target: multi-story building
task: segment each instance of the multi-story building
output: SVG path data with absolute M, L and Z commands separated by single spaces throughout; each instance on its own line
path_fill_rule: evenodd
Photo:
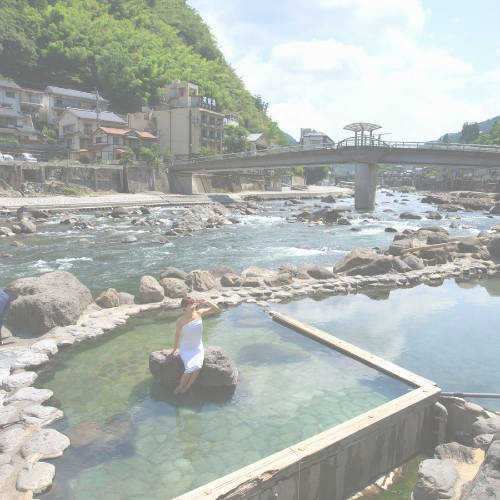
M 32 115 L 42 115 L 46 114 L 48 106 L 48 97 L 43 91 L 25 88 L 21 88 L 19 92 L 19 106 L 21 111 L 28 114 Z
M 18 112 L 20 111 L 19 98 L 19 93 L 21 89 L 15 82 L 8 81 L 4 80 L 0 80 L 0 108 L 10 108 L 15 110 Z
M 91 93 L 51 86 L 47 86 L 45 90 L 47 97 L 47 122 L 56 124 L 66 109 L 70 108 L 95 111 L 98 107 L 100 111 L 106 111 L 109 106 L 109 101 L 95 93 Z
M 230 113 L 225 115 L 224 120 L 224 125 L 227 126 L 234 126 L 238 127 L 239 125 L 239 119 L 238 114 L 234 113 Z
M 93 136 L 95 131 L 100 127 L 108 127 L 126 129 L 128 128 L 127 121 L 115 113 L 108 111 L 97 112 L 92 110 L 78 109 L 69 108 L 64 110 L 59 120 L 59 141 L 72 151 L 78 151 L 81 149 L 85 149 L 93 145 Z
M 21 113 L 14 108 L 8 107 L 0 107 L 0 142 L 15 138 L 20 143 L 32 143 L 40 141 L 42 137 L 42 134 L 34 128 L 32 120 L 30 115 L 25 115 Z
M 300 146 L 304 149 L 318 149 L 323 148 L 330 147 L 335 145 L 334 141 L 328 136 L 322 132 L 309 128 L 305 128 L 301 129 Z
M 222 139 L 225 114 L 218 112 L 216 99 L 200 95 L 198 86 L 192 83 L 181 82 L 176 80 L 171 85 L 166 85 L 165 90 L 161 97 L 161 104 L 150 111 L 151 128 L 157 132 L 161 148 L 169 150 L 172 154 L 180 156 L 188 156 L 199 153 L 201 149 L 208 149 L 218 152 L 222 152 Z M 131 126 L 135 128 L 140 122 L 132 119 Z M 137 128 L 148 128 L 137 126 Z

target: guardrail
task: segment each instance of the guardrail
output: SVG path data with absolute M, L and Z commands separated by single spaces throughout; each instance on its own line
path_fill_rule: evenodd
M 355 148 L 400 149 L 436 150 L 459 151 L 484 152 L 491 152 L 500 154 L 500 146 L 493 146 L 477 144 L 448 143 L 436 142 L 416 142 L 394 141 L 384 141 L 377 139 L 364 138 L 363 144 L 360 138 L 351 137 L 343 140 L 332 146 L 288 146 L 276 148 L 272 148 L 255 151 L 223 154 L 217 154 L 206 156 L 198 156 L 186 159 L 180 159 L 172 160 L 174 165 L 189 165 L 203 163 L 218 160 L 243 159 L 260 157 L 283 153 L 313 151 L 321 151 L 351 149 Z

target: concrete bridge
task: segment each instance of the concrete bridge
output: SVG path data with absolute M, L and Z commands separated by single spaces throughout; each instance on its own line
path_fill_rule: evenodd
M 172 180 L 177 190 L 186 194 L 197 193 L 201 176 L 217 172 L 234 172 L 255 169 L 268 169 L 298 167 L 314 167 L 344 164 L 356 164 L 356 183 L 355 206 L 357 210 L 373 210 L 375 205 L 375 195 L 377 184 L 377 164 L 387 164 L 438 167 L 471 168 L 500 168 L 500 147 L 474 144 L 449 144 L 438 142 L 389 142 L 371 137 L 361 141 L 356 136 L 339 142 L 336 146 L 317 148 L 297 146 L 271 149 L 262 151 L 220 155 L 173 161 L 170 166 Z

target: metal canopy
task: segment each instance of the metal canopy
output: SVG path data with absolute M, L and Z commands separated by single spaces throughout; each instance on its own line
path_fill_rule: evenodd
M 345 126 L 344 127 L 345 130 L 348 130 L 356 132 L 364 132 L 366 131 L 371 132 L 378 129 L 383 128 L 379 125 L 370 123 L 362 122 L 357 122 L 355 123 L 349 124 Z

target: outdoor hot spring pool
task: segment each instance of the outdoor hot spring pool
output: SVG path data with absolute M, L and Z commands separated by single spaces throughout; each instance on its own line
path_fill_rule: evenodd
M 73 446 L 59 459 L 55 460 L 56 477 L 53 489 L 43 498 L 72 499 L 139 499 L 171 498 L 251 463 L 382 404 L 411 390 L 407 385 L 336 352 L 317 342 L 274 322 L 257 306 L 247 304 L 205 320 L 204 344 L 221 346 L 232 358 L 241 373 L 235 396 L 227 402 L 201 403 L 187 396 L 181 399 L 166 395 L 153 381 L 148 368 L 148 358 L 151 351 L 172 346 L 175 327 L 175 319 L 163 318 L 134 320 L 115 334 L 62 352 L 55 357 L 49 370 L 40 374 L 38 385 L 53 390 L 65 414 L 65 419 L 56 427 L 71 436 Z

